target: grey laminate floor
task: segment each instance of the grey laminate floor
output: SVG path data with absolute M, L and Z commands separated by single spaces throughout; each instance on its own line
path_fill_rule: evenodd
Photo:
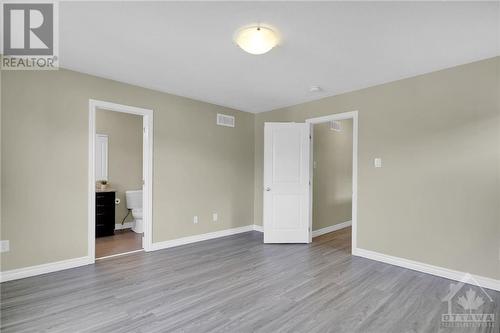
M 10 332 L 272 332 L 471 332 L 498 332 L 500 293 L 487 290 L 493 301 L 486 300 L 479 310 L 485 313 L 494 313 L 497 320 L 493 328 L 452 329 L 440 327 L 442 314 L 448 310 L 442 301 L 452 281 L 357 257 L 350 256 L 350 229 L 315 238 L 312 245 L 263 245 L 261 233 L 252 232 L 150 253 L 140 253 L 100 261 L 93 265 L 1 284 L 1 332 Z M 458 312 L 456 303 L 453 307 Z

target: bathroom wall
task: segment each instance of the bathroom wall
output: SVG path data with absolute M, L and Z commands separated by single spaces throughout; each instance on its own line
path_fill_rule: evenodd
M 154 110 L 153 187 L 153 241 L 157 242 L 253 224 L 253 217 L 254 115 L 215 105 L 97 77 L 63 69 L 55 71 L 4 71 L 1 78 L 2 110 L 2 218 L 1 231 L 2 239 L 10 239 L 11 251 L 1 254 L 1 271 L 87 256 L 88 157 L 89 98 L 146 108 Z M 216 126 L 216 113 L 233 114 L 236 118 L 236 128 Z M 218 212 L 219 220 L 212 223 L 212 212 Z M 193 215 L 199 215 L 199 224 L 193 224 Z
M 255 224 L 262 224 L 263 127 L 265 121 L 290 121 L 301 122 L 309 118 L 355 110 L 359 110 L 358 195 L 358 247 L 368 250 L 496 279 L 500 279 L 500 78 L 500 56 L 489 59 L 314 101 L 255 115 Z M 374 168 L 374 157 L 382 157 L 383 168 Z
M 142 165 L 143 161 L 142 156 L 143 149 L 142 145 L 143 141 L 143 121 L 142 116 L 98 109 L 96 112 L 96 133 L 108 135 L 108 180 L 111 187 L 116 190 L 116 197 L 120 199 L 121 203 L 115 206 L 115 224 L 120 224 L 127 214 L 127 209 L 125 197 L 125 191 L 130 190 L 142 189 Z M 134 221 L 131 213 L 124 222 Z
M 351 219 L 352 209 L 352 119 L 341 121 L 342 127 L 341 131 L 331 131 L 329 122 L 317 124 L 313 126 L 314 137 L 313 146 L 314 165 L 313 180 L 313 216 L 312 223 L 313 231 L 352 220 Z

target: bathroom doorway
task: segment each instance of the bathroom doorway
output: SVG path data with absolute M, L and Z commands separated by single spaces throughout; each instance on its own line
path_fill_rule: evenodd
M 150 249 L 151 239 L 152 157 L 152 111 L 133 107 L 100 101 L 90 100 L 89 107 L 89 117 L 90 121 L 89 132 L 89 221 L 88 250 L 90 258 L 96 260 Z

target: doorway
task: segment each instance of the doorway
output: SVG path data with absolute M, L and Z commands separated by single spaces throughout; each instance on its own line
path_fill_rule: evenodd
M 343 195 L 352 196 L 350 207 L 351 212 L 352 236 L 351 247 L 356 250 L 357 216 L 357 161 L 358 127 L 358 111 L 353 111 L 321 117 L 308 119 L 304 123 L 284 122 L 280 123 L 272 122 L 264 123 L 264 162 L 263 211 L 264 243 L 312 243 L 313 231 L 313 204 L 314 160 L 314 130 L 312 127 L 316 124 L 329 123 L 347 120 L 352 122 L 352 170 L 351 192 Z M 345 227 L 350 221 L 344 221 L 331 228 L 338 228 L 343 222 Z
M 313 175 L 312 190 L 312 238 L 317 237 L 347 228 L 349 230 L 343 230 L 342 236 L 348 232 L 350 241 L 350 232 L 352 208 L 352 119 L 346 119 L 314 124 L 312 125 L 311 132 L 313 136 L 312 158 L 313 164 L 312 171 Z M 340 235 L 336 233 L 328 236 Z
M 151 110 L 101 101 L 89 100 L 89 202 L 88 251 L 89 257 L 95 260 L 146 250 L 150 251 L 152 239 L 152 134 L 153 114 Z
M 351 111 L 306 120 L 311 126 L 311 178 L 312 190 L 310 194 L 311 198 L 311 216 L 310 223 L 311 229 L 310 238 L 344 229 L 342 233 L 348 232 L 351 226 L 351 253 L 356 247 L 357 223 L 357 167 L 358 133 L 358 111 Z

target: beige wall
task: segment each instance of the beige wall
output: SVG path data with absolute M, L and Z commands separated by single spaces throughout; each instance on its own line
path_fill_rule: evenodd
M 251 224 L 262 224 L 262 180 L 263 122 L 268 121 L 302 121 L 308 118 L 359 109 L 358 247 L 365 249 L 498 279 L 500 275 L 500 113 L 499 57 L 483 61 L 256 115 L 242 112 L 70 71 L 3 71 L 1 80 L 2 208 L 1 238 L 11 240 L 11 252 L 1 254 L 2 271 L 11 269 L 84 256 L 87 252 L 87 188 L 88 102 L 90 98 L 154 109 L 154 163 L 153 238 L 155 242 Z M 215 126 L 215 115 L 218 111 L 236 115 L 236 129 Z M 373 169 L 373 157 L 383 158 L 383 169 Z M 216 223 L 210 221 L 213 210 L 219 213 L 220 221 Z M 193 214 L 200 217 L 200 224 L 192 225 Z
M 2 238 L 11 241 L 11 252 L 1 254 L 1 269 L 6 270 L 79 257 L 87 256 L 88 111 L 89 98 L 154 109 L 153 241 L 155 242 L 251 224 L 253 220 L 253 147 L 254 115 L 210 104 L 66 70 L 53 71 L 6 71 L 2 73 L 2 223 L 1 228 Z M 236 116 L 236 128 L 215 126 L 217 111 Z M 212 212 L 219 213 L 219 222 L 211 222 Z M 199 223 L 195 225 L 192 221 L 194 215 L 199 215 Z
M 499 69 L 500 57 L 486 60 L 361 90 L 256 115 L 255 125 L 255 224 L 262 224 L 263 125 L 265 121 L 303 121 L 308 118 L 354 110 L 359 110 L 358 247 L 365 249 L 492 278 L 500 279 L 500 136 Z M 375 157 L 383 158 L 383 168 L 375 169 L 372 163 Z
M 351 219 L 352 207 L 352 120 L 341 120 L 343 128 L 340 132 L 331 130 L 329 122 L 317 124 L 313 126 L 314 135 L 313 148 L 314 165 L 313 178 L 313 210 L 312 229 L 316 230 L 352 220 Z
M 115 206 L 115 221 L 117 225 L 124 219 L 128 212 L 125 197 L 125 191 L 130 190 L 142 189 L 142 146 L 143 140 L 142 135 L 143 121 L 142 116 L 124 113 L 102 110 L 98 109 L 96 112 L 96 132 L 99 134 L 104 134 L 108 135 L 108 180 L 111 187 L 116 190 L 116 197 L 120 199 L 121 203 Z M 130 213 L 125 222 L 133 221 L 133 217 Z

